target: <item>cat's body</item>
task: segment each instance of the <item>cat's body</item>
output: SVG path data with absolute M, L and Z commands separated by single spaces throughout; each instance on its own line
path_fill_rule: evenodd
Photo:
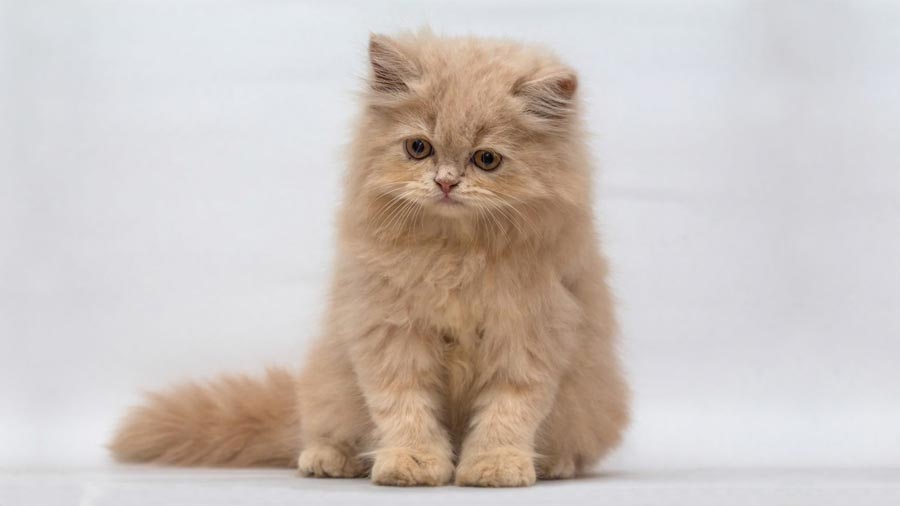
M 461 485 L 511 486 L 532 484 L 536 477 L 564 478 L 588 468 L 617 443 L 627 422 L 627 394 L 614 348 L 615 320 L 606 281 L 607 266 L 598 248 L 590 201 L 591 172 L 577 110 L 575 74 L 546 53 L 507 42 L 440 38 L 425 33 L 393 39 L 374 35 L 369 47 L 373 71 L 365 109 L 355 137 L 339 223 L 339 250 L 324 333 L 311 352 L 298 383 L 282 371 L 272 371 L 263 383 L 234 377 L 206 386 L 188 385 L 155 397 L 130 415 L 111 447 L 120 460 L 191 464 L 285 464 L 298 458 L 301 473 L 315 476 L 371 476 L 377 484 L 440 485 L 453 479 Z

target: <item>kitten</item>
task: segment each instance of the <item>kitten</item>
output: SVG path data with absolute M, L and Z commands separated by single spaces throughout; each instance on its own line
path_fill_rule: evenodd
M 391 38 L 373 34 L 369 44 L 371 72 L 355 136 L 339 221 L 339 248 L 325 328 L 298 380 L 282 370 L 271 370 L 263 381 L 231 376 L 206 385 L 188 384 L 151 398 L 128 415 L 110 447 L 120 461 L 147 461 L 185 465 L 297 465 L 303 475 L 322 477 L 369 477 L 380 485 L 441 485 L 450 482 L 471 486 L 526 486 L 542 479 L 568 478 L 590 468 L 617 443 L 628 420 L 628 394 L 614 346 L 616 327 L 604 258 L 598 248 L 591 207 L 591 172 L 579 113 L 576 74 L 546 51 L 505 41 L 439 37 L 424 32 Z

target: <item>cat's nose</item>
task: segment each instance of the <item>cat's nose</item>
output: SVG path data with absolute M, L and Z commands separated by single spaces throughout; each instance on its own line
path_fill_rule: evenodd
M 444 194 L 447 195 L 451 192 L 453 188 L 459 184 L 459 180 L 457 178 L 446 176 L 437 176 L 434 180 L 437 185 L 440 186 Z

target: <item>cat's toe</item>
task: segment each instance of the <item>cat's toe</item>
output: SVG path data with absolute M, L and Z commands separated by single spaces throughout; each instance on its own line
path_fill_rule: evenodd
M 317 445 L 306 448 L 302 451 L 298 460 L 298 470 L 301 475 L 315 477 L 350 478 L 364 476 L 367 470 L 363 460 L 354 455 L 349 455 L 333 446 L 325 445 Z
M 515 487 L 528 486 L 534 484 L 536 480 L 536 474 L 531 455 L 521 450 L 510 448 L 502 448 L 470 456 L 464 456 L 456 471 L 456 484 L 462 486 L 499 487 Z
M 443 485 L 449 482 L 453 472 L 452 460 L 438 452 L 403 449 L 380 450 L 376 456 L 371 475 L 372 480 L 375 484 L 391 486 L 436 486 Z

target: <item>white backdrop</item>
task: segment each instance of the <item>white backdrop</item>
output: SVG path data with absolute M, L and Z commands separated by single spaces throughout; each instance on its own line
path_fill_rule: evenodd
M 258 372 L 267 364 L 298 365 L 317 325 L 332 254 L 334 208 L 339 204 L 343 151 L 365 62 L 367 33 L 430 25 L 436 32 L 514 37 L 549 44 L 580 71 L 598 165 L 599 221 L 613 265 L 624 330 L 623 347 L 635 397 L 635 422 L 611 469 L 740 466 L 900 466 L 900 29 L 900 3 L 870 1 L 725 1 L 549 2 L 493 0 L 448 2 L 94 1 L 0 0 L 0 466 L 95 466 L 107 461 L 102 445 L 125 407 L 137 401 L 139 390 L 227 371 Z

